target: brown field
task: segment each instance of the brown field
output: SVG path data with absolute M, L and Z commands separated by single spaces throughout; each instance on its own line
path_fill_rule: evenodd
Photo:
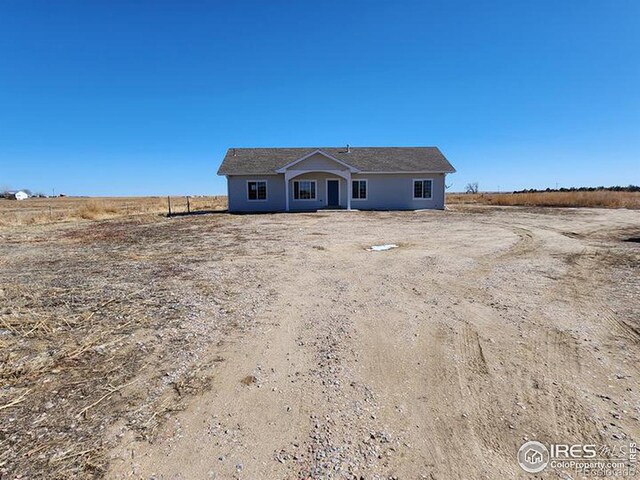
M 168 210 L 168 201 L 166 197 L 59 197 L 57 198 L 32 198 L 22 201 L 16 201 L 0 199 L 0 226 L 19 225 L 27 225 L 62 222 L 71 222 L 79 220 L 93 220 L 141 214 L 166 214 Z M 189 204 L 191 211 L 223 210 L 227 208 L 226 196 L 205 196 L 203 197 L 190 197 Z M 173 213 L 183 213 L 187 211 L 187 202 L 186 197 L 171 197 Z
M 468 194 L 446 194 L 446 202 L 451 205 L 458 204 L 474 204 L 508 206 L 532 206 L 555 207 L 593 207 L 616 208 L 631 208 L 636 209 L 640 208 L 640 192 L 593 191 L 595 192 L 547 192 L 525 193 L 490 193 Z
M 593 443 L 613 447 L 640 440 L 640 274 L 640 232 L 640 211 L 623 209 L 506 208 L 452 205 L 448 211 L 402 212 L 325 212 L 301 214 L 231 215 L 214 211 L 224 206 L 219 199 L 201 199 L 208 214 L 165 218 L 163 199 L 105 200 L 58 199 L 40 202 L 1 202 L 2 216 L 10 212 L 17 220 L 0 225 L 0 477 L 44 479 L 93 478 L 134 479 L 481 478 L 526 478 L 514 460 L 524 439 L 561 443 Z M 542 478 L 576 478 L 574 471 L 546 470 Z M 368 246 L 390 243 L 400 247 L 384 252 L 367 251 Z M 54 205 L 61 221 L 46 222 L 49 203 Z

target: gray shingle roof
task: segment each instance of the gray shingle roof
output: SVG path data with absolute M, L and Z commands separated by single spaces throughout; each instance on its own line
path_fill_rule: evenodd
M 451 173 L 456 171 L 437 147 L 351 147 L 350 152 L 344 147 L 310 147 L 306 148 L 229 148 L 218 171 L 218 175 L 251 174 L 263 174 L 274 173 L 278 169 L 316 150 L 320 150 L 325 153 L 364 172 L 442 172 Z

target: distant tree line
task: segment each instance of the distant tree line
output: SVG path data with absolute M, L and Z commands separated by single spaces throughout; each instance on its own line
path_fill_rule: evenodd
M 571 187 L 567 188 L 563 187 L 555 189 L 549 188 L 543 189 L 525 189 L 512 192 L 515 193 L 529 193 L 552 192 L 589 192 L 602 191 L 625 192 L 640 192 L 640 186 L 634 185 L 630 185 L 625 187 L 621 186 L 616 186 L 606 187 L 602 186 L 594 187 Z

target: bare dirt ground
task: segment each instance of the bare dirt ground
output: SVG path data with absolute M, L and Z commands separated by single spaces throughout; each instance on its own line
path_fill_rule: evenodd
M 170 219 L 150 216 L 0 230 L 0 346 L 2 350 L 0 413 L 0 470 L 8 479 L 20 475 L 31 478 L 82 477 L 181 479 L 236 478 L 510 478 L 522 475 L 514 456 L 523 441 L 616 444 L 640 439 L 639 355 L 640 351 L 640 244 L 623 240 L 640 236 L 640 211 L 625 210 L 458 207 L 446 212 L 333 212 L 246 216 L 215 214 Z M 383 252 L 366 251 L 370 245 L 396 243 L 399 248 Z M 566 479 L 566 472 L 546 470 L 542 477 Z

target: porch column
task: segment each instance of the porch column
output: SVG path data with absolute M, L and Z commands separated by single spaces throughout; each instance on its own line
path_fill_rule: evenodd
M 347 182 L 347 210 L 351 210 L 352 187 L 351 174 L 350 170 L 346 178 Z
M 285 211 L 289 213 L 289 174 L 286 172 L 284 176 L 285 186 Z

